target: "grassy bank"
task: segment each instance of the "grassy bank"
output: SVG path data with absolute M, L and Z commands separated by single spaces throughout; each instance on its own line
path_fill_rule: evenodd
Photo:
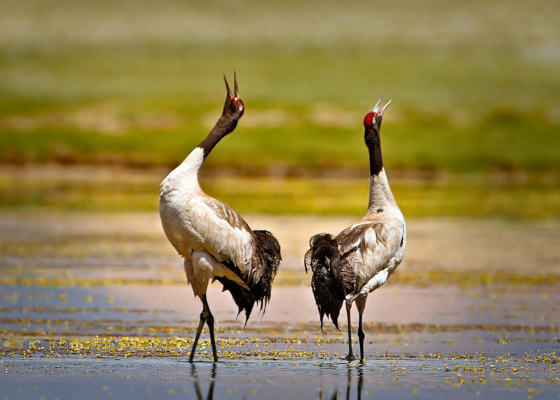
M 235 5 L 219 2 L 89 2 L 27 0 L 23 2 L 4 2 L 0 24 L 0 163 L 34 163 L 109 164 L 145 166 L 174 166 L 199 142 L 219 115 L 224 96 L 221 74 L 237 70 L 247 111 L 234 135 L 223 142 L 209 161 L 215 168 L 233 167 L 246 172 L 280 170 L 361 169 L 367 164 L 360 121 L 384 91 L 394 101 L 387 113 L 383 137 L 387 165 L 392 168 L 482 172 L 501 170 L 540 171 L 560 168 L 560 27 L 558 3 L 512 1 L 452 3 L 437 0 L 377 2 L 375 6 L 361 2 L 286 3 L 245 1 Z
M 392 123 L 388 117 L 383 130 L 382 137 L 385 165 L 391 169 L 442 170 L 454 172 L 535 171 L 560 170 L 560 131 L 557 125 L 522 123 L 504 126 L 483 124 L 469 127 L 458 127 L 447 124 L 418 125 Z M 368 160 L 360 119 L 356 118 L 355 128 L 308 125 L 287 127 L 245 128 L 242 120 L 237 131 L 222 141 L 208 160 L 208 169 L 233 168 L 244 174 L 270 175 L 279 174 L 299 175 L 303 174 L 324 175 L 324 169 L 361 170 L 367 168 Z M 209 131 L 206 127 L 194 126 L 190 128 L 148 131 L 135 129 L 125 133 L 114 135 L 63 128 L 42 128 L 24 133 L 5 129 L 0 136 L 0 162 L 11 164 L 57 162 L 63 164 L 101 164 L 146 167 L 178 165 Z
M 4 207 L 32 206 L 92 210 L 157 209 L 158 182 L 200 142 L 219 115 L 225 94 L 221 75 L 236 70 L 246 111 L 237 131 L 218 145 L 206 163 L 203 182 L 208 192 L 243 212 L 341 214 L 361 214 L 366 206 L 368 156 L 363 141 L 362 120 L 384 91 L 393 102 L 386 115 L 382 135 L 384 158 L 396 197 L 406 215 L 526 218 L 556 218 L 559 214 L 560 123 L 560 3 L 511 0 L 460 2 L 451 3 L 441 0 L 360 2 L 265 2 L 245 0 L 239 2 L 162 0 L 156 3 L 142 0 L 105 2 L 57 0 L 0 1 L 0 203 Z
M 448 217 L 493 218 L 525 220 L 532 219 L 554 219 L 560 215 L 560 176 L 552 174 L 526 175 L 499 173 L 490 175 L 466 174 L 442 174 L 435 176 L 411 176 L 390 173 L 391 186 L 400 207 L 407 217 Z M 84 167 L 80 168 L 40 167 L 0 169 L 0 208 L 48 208 L 62 210 L 108 211 L 112 212 L 142 210 L 157 212 L 159 184 L 167 173 L 167 169 L 147 171 Z M 201 178 L 203 188 L 209 193 L 242 213 L 287 214 L 346 214 L 363 215 L 367 206 L 368 186 L 366 170 L 363 177 L 314 178 L 310 177 L 245 177 L 211 174 Z

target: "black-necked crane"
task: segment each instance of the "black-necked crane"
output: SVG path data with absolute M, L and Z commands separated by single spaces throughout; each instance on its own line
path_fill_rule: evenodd
M 312 289 L 319 312 L 322 328 L 324 315 L 331 318 L 338 329 L 338 318 L 343 302 L 346 303 L 349 349 L 348 360 L 354 360 L 351 337 L 351 305 L 355 302 L 359 313 L 358 332 L 360 348 L 360 362 L 364 360 L 364 334 L 362 326 L 362 318 L 368 294 L 383 285 L 403 259 L 406 243 L 406 228 L 404 218 L 392 194 L 384 168 L 381 149 L 380 132 L 383 115 L 390 102 L 380 109 L 383 95 L 374 109 L 365 116 L 364 121 L 365 132 L 364 137 L 369 152 L 370 168 L 370 184 L 368 208 L 363 218 L 334 237 L 327 233 L 315 234 L 310 240 L 310 248 L 305 255 L 305 269 L 312 269 Z
M 234 76 L 234 90 L 233 94 L 224 75 L 227 95 L 222 114 L 209 134 L 188 156 L 180 165 L 169 174 L 161 184 L 160 197 L 160 215 L 164 231 L 168 239 L 184 260 L 184 266 L 188 282 L 192 287 L 195 296 L 201 299 L 203 306 L 198 327 L 189 358 L 192 363 L 200 335 L 205 322 L 209 329 L 214 362 L 218 361 L 214 333 L 214 319 L 209 307 L 206 294 L 209 281 L 217 280 L 223 285 L 223 289 L 230 292 L 240 313 L 245 309 L 246 323 L 256 302 L 260 307 L 263 312 L 271 296 L 271 285 L 276 273 L 281 259 L 279 243 L 271 233 L 265 230 L 252 230 L 242 217 L 230 207 L 203 192 L 199 185 L 198 174 L 203 163 L 217 143 L 236 128 L 238 121 L 244 113 L 244 105 L 239 96 L 236 76 Z

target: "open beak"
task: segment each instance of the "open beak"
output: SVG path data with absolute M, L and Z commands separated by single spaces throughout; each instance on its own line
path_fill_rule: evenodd
M 385 111 L 391 102 L 392 100 L 389 101 L 383 108 L 379 109 L 380 106 L 383 98 L 384 97 L 384 93 L 383 93 L 380 99 L 372 111 L 377 117 L 382 116 L 383 116 L 384 111 Z
M 224 73 L 224 79 L 226 87 L 228 99 L 232 100 L 233 99 L 238 99 L 239 97 L 237 80 L 236 73 L 234 70 L 234 91 L 232 95 L 232 93 L 226 77 Z

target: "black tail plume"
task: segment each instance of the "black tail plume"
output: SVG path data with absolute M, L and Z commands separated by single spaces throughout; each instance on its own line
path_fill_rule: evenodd
M 252 292 L 258 302 L 260 302 L 260 309 L 264 312 L 271 296 L 271 286 L 277 272 L 281 259 L 281 249 L 278 241 L 271 232 L 264 230 L 254 230 L 253 232 L 261 254 L 261 264 L 262 268 L 260 278 L 254 284 L 250 286 Z
M 216 277 L 216 280 L 223 284 L 223 291 L 229 291 L 236 304 L 238 308 L 238 316 L 244 309 L 245 311 L 246 320 L 245 323 L 246 323 L 252 311 L 255 300 L 253 294 L 246 289 L 240 286 L 236 283 L 230 280 L 223 277 Z
M 244 309 L 247 322 L 251 314 L 255 302 L 260 304 L 260 310 L 264 313 L 271 296 L 271 285 L 276 275 L 281 259 L 280 246 L 277 240 L 269 231 L 263 230 L 254 230 L 253 233 L 257 244 L 255 254 L 253 258 L 250 272 L 243 274 L 239 268 L 231 263 L 223 263 L 244 281 L 250 289 L 250 291 L 240 286 L 236 283 L 223 277 L 215 277 L 223 286 L 223 291 L 229 291 L 238 307 L 238 316 Z
M 344 299 L 344 290 L 341 284 L 337 279 L 337 275 L 335 269 L 340 256 L 337 243 L 333 236 L 327 233 L 321 233 L 313 236 L 310 240 L 310 249 L 306 252 L 304 261 L 306 270 L 311 269 L 313 273 L 311 285 L 320 316 L 322 330 L 324 314 L 331 319 L 338 330 L 338 318 Z

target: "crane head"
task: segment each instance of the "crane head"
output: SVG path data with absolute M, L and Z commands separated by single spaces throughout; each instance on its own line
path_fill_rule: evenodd
M 364 127 L 369 131 L 375 130 L 379 131 L 382 122 L 382 118 L 385 111 L 391 102 L 390 100 L 383 108 L 379 108 L 384 95 L 384 93 L 378 102 L 371 112 L 366 115 L 364 119 Z
M 234 90 L 232 94 L 229 84 L 224 74 L 225 86 L 226 84 L 227 95 L 224 107 L 223 114 L 233 117 L 235 119 L 239 119 L 244 113 L 245 108 L 243 102 L 239 96 L 237 80 L 235 70 L 234 73 Z

